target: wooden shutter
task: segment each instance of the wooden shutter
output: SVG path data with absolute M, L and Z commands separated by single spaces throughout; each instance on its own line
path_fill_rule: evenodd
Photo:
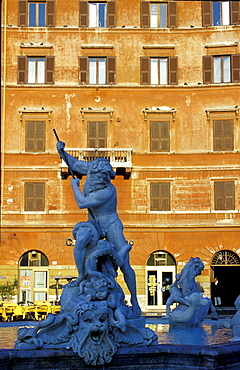
M 47 0 L 46 5 L 46 26 L 49 27 L 54 27 L 55 23 L 55 1 L 53 0 Z
M 223 139 L 224 135 L 223 130 L 223 121 L 221 120 L 215 120 L 217 121 L 213 121 L 213 129 L 214 143 L 213 148 L 214 146 L 214 151 L 220 151 L 224 150 L 223 147 Z
M 79 83 L 82 84 L 87 84 L 88 82 L 88 57 L 82 56 L 84 57 L 79 57 Z
M 88 147 L 91 148 L 96 148 L 97 146 L 97 122 L 93 121 L 89 121 L 88 124 Z
M 212 83 L 213 79 L 213 60 L 212 56 L 203 56 L 203 82 L 204 84 L 208 84 Z
M 177 26 L 177 2 L 175 1 L 172 1 L 168 2 L 168 27 L 172 28 L 176 28 Z
M 232 82 L 237 83 L 235 82 L 240 82 L 240 54 L 234 54 L 231 56 L 232 70 Z
M 82 27 L 88 27 L 88 2 L 86 1 L 80 1 L 79 4 L 79 26 Z
M 107 4 L 107 27 L 116 27 L 116 2 L 114 1 L 108 1 Z
M 53 56 L 47 56 L 45 59 L 45 83 L 48 84 L 54 84 L 54 63 L 55 57 Z
M 150 20 L 149 3 L 146 1 L 141 1 L 140 4 L 140 24 L 141 28 L 149 28 L 150 26 Z
M 102 121 L 99 121 L 98 124 L 98 147 L 101 148 L 105 148 L 106 146 L 106 122 Z
M 225 209 L 228 210 L 234 210 L 235 208 L 235 186 L 234 181 L 226 181 L 225 184 Z
M 25 203 L 24 210 L 27 211 L 44 211 L 45 207 L 45 184 L 43 183 L 25 183 Z
M 235 208 L 235 186 L 234 181 L 222 181 L 224 182 L 219 181 L 214 183 L 215 206 L 215 210 L 234 210 Z
M 177 85 L 178 83 L 178 58 L 176 57 L 169 57 L 169 84 L 172 85 Z
M 149 85 L 150 83 L 150 58 L 148 57 L 141 57 L 140 60 L 140 83 L 143 85 Z
M 45 206 L 44 202 L 45 184 L 43 183 L 36 183 L 35 186 L 36 198 L 35 203 L 36 211 L 43 211 Z
M 150 186 L 150 200 L 151 198 L 150 205 L 150 210 L 153 211 L 169 211 L 170 209 L 170 183 L 166 182 L 161 182 L 163 183 L 158 182 L 160 183 L 151 183 Z
M 164 152 L 168 152 L 170 147 L 169 142 L 169 122 L 165 121 L 167 122 L 161 122 L 161 151 Z
M 45 149 L 45 121 L 26 121 L 26 134 L 25 151 L 28 152 L 43 152 Z
M 111 56 L 107 57 L 107 84 L 115 84 L 116 82 L 116 57 L 109 57 Z
M 27 83 L 27 57 L 25 56 L 18 56 L 18 84 L 23 84 Z
M 169 146 L 170 148 L 169 141 L 169 122 L 153 121 L 150 122 L 151 128 L 151 152 L 165 152 L 169 151 Z
M 231 20 L 231 24 L 234 25 L 238 25 L 240 22 L 240 1 L 230 1 L 230 8 Z
M 28 26 L 28 18 L 27 20 L 28 14 L 28 1 L 26 0 L 19 0 L 18 5 L 19 14 L 18 15 L 18 26 L 20 27 L 24 27 Z
M 225 120 L 223 121 L 224 129 L 224 150 L 227 151 L 233 151 L 234 147 L 234 143 L 233 134 L 234 133 L 233 126 L 233 120 Z
M 210 1 L 202 1 L 202 23 L 203 27 L 210 26 L 212 25 L 212 2 Z

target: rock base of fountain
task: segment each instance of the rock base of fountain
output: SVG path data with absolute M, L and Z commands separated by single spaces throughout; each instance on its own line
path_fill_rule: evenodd
M 182 345 L 158 345 L 124 348 L 119 348 L 112 360 L 109 364 L 104 365 L 104 369 L 121 370 L 121 369 L 136 370 L 168 370 L 173 369 L 181 370 L 192 369 L 204 370 L 208 369 L 215 370 L 240 370 L 240 341 L 238 342 L 210 346 Z M 1 370 L 7 370 L 11 369 L 18 370 L 52 369 L 65 370 L 89 370 L 93 367 L 88 365 L 80 357 L 71 350 L 46 348 L 38 350 L 0 350 L 0 366 Z

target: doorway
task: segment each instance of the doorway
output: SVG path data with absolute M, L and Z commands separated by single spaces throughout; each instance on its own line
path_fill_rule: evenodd
M 237 254 L 228 250 L 224 250 L 219 252 L 213 257 L 211 269 L 211 283 L 216 276 L 220 284 L 220 293 L 222 304 L 222 306 L 229 307 L 234 306 L 234 303 L 240 292 L 239 278 L 240 274 L 240 259 Z
M 47 257 L 42 253 L 38 251 L 32 250 L 22 255 L 19 262 L 19 283 L 20 281 L 19 301 L 23 304 L 27 304 L 30 302 L 40 301 L 44 301 L 48 299 L 48 286 L 49 276 L 48 267 L 49 265 Z
M 166 301 L 169 296 L 169 288 L 173 281 L 175 277 L 176 271 L 176 264 L 174 258 L 168 253 L 164 251 L 158 251 L 151 254 L 147 260 L 146 273 L 146 280 L 147 302 L 147 309 L 166 309 Z

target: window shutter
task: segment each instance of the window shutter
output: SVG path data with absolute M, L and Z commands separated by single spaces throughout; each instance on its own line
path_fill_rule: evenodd
M 28 21 L 27 17 L 28 13 L 28 1 L 26 0 L 19 0 L 18 5 L 19 12 L 18 19 L 18 23 L 19 27 L 26 27 L 28 25 Z
M 169 142 L 169 122 L 161 122 L 161 151 L 168 152 L 170 147 Z
M 45 139 L 44 141 L 45 135 L 45 122 L 43 121 L 36 121 L 35 126 L 36 124 L 36 150 L 37 152 L 41 152 L 45 151 Z
M 82 27 L 88 27 L 88 2 L 86 1 L 80 1 L 79 4 L 79 26 Z
M 150 83 L 150 58 L 148 57 L 141 57 L 140 60 L 140 73 L 141 71 L 140 80 L 142 85 L 149 85 Z
M 45 184 L 43 183 L 25 183 L 25 205 L 24 210 L 27 211 L 44 211 L 45 205 Z
M 214 196 L 215 206 L 215 210 L 224 210 L 224 182 L 215 182 L 214 185 Z
M 44 209 L 44 184 L 42 183 L 37 183 L 35 184 L 36 188 L 36 211 L 43 211 Z
M 149 3 L 146 1 L 141 1 L 140 4 L 140 24 L 141 28 L 149 28 L 150 26 L 150 20 L 149 7 Z
M 231 23 L 232 25 L 236 25 L 240 23 L 240 1 L 230 1 L 230 9 L 231 19 Z
M 176 57 L 169 57 L 169 84 L 172 85 L 177 85 L 178 83 L 178 58 Z
M 150 124 L 151 126 L 150 133 L 151 131 L 151 146 L 151 152 L 155 152 L 159 151 L 159 139 L 160 141 L 159 132 L 159 122 L 152 121 Z
M 101 148 L 105 148 L 106 146 L 106 122 L 102 121 L 99 121 L 98 124 L 98 147 Z
M 32 121 L 26 121 L 26 134 L 25 147 L 25 151 L 28 152 L 33 152 L 34 150 L 34 122 Z
M 97 122 L 93 121 L 89 121 L 88 124 L 88 147 L 91 148 L 96 148 L 97 146 Z
M 168 2 L 168 27 L 172 28 L 176 28 L 177 26 L 177 2 L 175 1 L 172 1 Z
M 160 184 L 158 183 L 151 183 L 150 186 L 150 210 L 153 211 L 159 211 L 160 209 L 160 205 L 159 188 Z
M 225 209 L 228 210 L 234 210 L 235 208 L 235 186 L 234 181 L 226 181 L 225 184 Z
M 88 82 L 88 58 L 84 56 L 85 57 L 79 57 L 79 84 L 87 84 Z
M 210 26 L 212 25 L 212 2 L 210 1 L 202 1 L 202 23 L 203 27 Z
M 218 120 L 213 122 L 214 128 L 213 127 L 214 141 L 214 151 L 220 151 L 224 150 L 223 145 L 223 122 L 222 120 Z
M 234 54 L 231 56 L 232 68 L 232 81 L 233 83 L 240 82 L 240 54 Z
M 116 82 L 116 57 L 109 57 L 111 56 L 107 57 L 107 84 L 115 84 Z
M 45 59 L 45 83 L 48 84 L 54 84 L 54 61 L 55 57 L 53 56 L 47 56 Z
M 107 4 L 107 27 L 116 27 L 116 2 L 114 1 L 108 1 Z
M 232 151 L 234 149 L 233 140 L 233 131 L 234 133 L 233 126 L 233 120 L 225 120 L 224 122 L 223 120 L 224 126 L 224 147 L 225 151 Z
M 54 27 L 55 23 L 55 15 L 54 17 L 55 9 L 55 1 L 53 0 L 47 0 L 46 5 L 46 26 L 49 27 Z
M 18 56 L 18 84 L 23 84 L 27 83 L 27 57 L 25 56 Z
M 213 60 L 212 56 L 203 56 L 203 82 L 204 84 L 208 84 L 212 83 L 213 77 Z
M 169 211 L 170 209 L 170 183 L 161 183 L 161 201 L 162 205 L 161 207 L 161 211 Z

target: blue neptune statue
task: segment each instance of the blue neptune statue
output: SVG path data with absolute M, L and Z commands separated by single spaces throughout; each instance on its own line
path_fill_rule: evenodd
M 76 280 L 69 283 L 64 287 L 61 299 L 61 312 L 57 315 L 49 314 L 45 321 L 40 322 L 33 328 L 20 328 L 15 348 L 67 348 L 78 354 L 88 365 L 97 366 L 110 362 L 119 347 L 126 346 L 151 345 L 157 343 L 157 335 L 150 329 L 145 327 L 145 320 L 141 315 L 141 311 L 137 299 L 135 274 L 129 262 L 129 253 L 131 249 L 131 245 L 127 243 L 123 233 L 123 226 L 117 212 L 117 199 L 116 190 L 110 179 L 116 175 L 108 160 L 104 158 L 97 158 L 92 161 L 88 162 L 78 160 L 64 150 L 65 144 L 58 140 L 57 149 L 61 158 L 65 161 L 73 177 L 71 181 L 73 192 L 79 209 L 88 209 L 88 219 L 84 222 L 77 223 L 73 228 L 73 236 L 75 240 L 75 244 L 73 253 L 78 271 L 78 276 Z M 118 267 L 122 272 L 131 296 L 131 306 L 127 305 L 122 288 L 116 281 Z M 82 192 L 80 187 L 79 175 L 87 175 Z

